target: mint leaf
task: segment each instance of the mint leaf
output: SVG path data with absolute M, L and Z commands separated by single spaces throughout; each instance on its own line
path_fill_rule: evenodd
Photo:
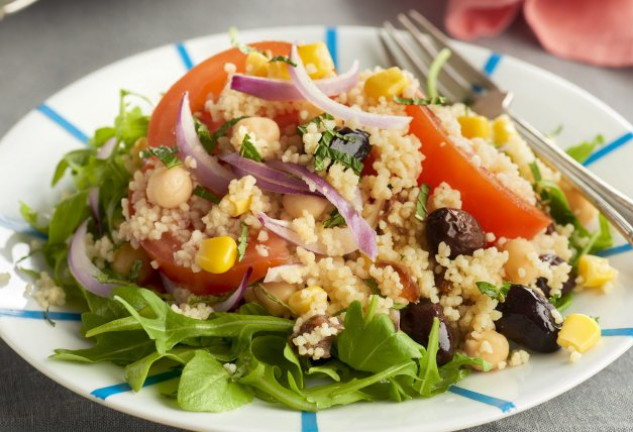
M 202 186 L 198 185 L 194 189 L 192 193 L 195 195 L 215 204 L 219 204 L 220 200 L 220 198 Z
M 559 294 L 549 298 L 549 302 L 557 309 L 561 312 L 567 309 L 571 306 L 573 299 L 571 292 L 562 296 Z
M 228 31 L 231 45 L 239 50 L 244 54 L 257 53 L 261 54 L 265 56 L 267 55 L 265 53 L 240 42 L 239 43 L 238 36 L 238 30 L 234 27 L 230 27 Z
M 251 140 L 250 134 L 245 134 L 239 151 L 240 156 L 253 160 L 257 162 L 261 162 L 262 158 L 254 144 Z
M 328 220 L 327 218 L 323 223 L 324 227 L 327 228 L 331 228 L 339 226 L 346 226 L 346 222 L 345 220 L 336 208 L 330 213 Z
M 274 56 L 276 57 L 272 57 L 268 62 L 283 62 L 293 67 L 297 67 L 297 64 L 290 59 L 289 57 L 283 56 Z
M 482 294 L 486 295 L 491 298 L 503 302 L 507 294 L 510 289 L 512 284 L 508 282 L 505 282 L 499 287 L 491 283 L 483 281 L 477 281 L 476 285 Z
M 217 145 L 219 138 L 220 138 L 226 135 L 227 131 L 241 120 L 249 116 L 241 116 L 227 121 L 214 132 L 210 133 L 206 125 L 199 120 L 194 118 L 197 133 L 202 145 L 208 153 L 212 153 Z
M 153 156 L 159 159 L 163 165 L 167 168 L 172 168 L 181 164 L 180 159 L 176 155 L 180 150 L 176 147 L 159 146 L 149 148 L 140 152 L 140 156 L 143 158 L 147 158 Z
M 448 99 L 442 96 L 438 96 L 427 98 L 404 98 L 395 96 L 393 100 L 399 104 L 408 105 L 418 105 L 422 106 L 435 105 L 443 105 L 447 103 Z
M 421 184 L 419 193 L 416 202 L 416 213 L 415 218 L 421 221 L 425 220 L 428 214 L 427 207 L 427 203 L 430 191 L 430 187 L 425 184 Z

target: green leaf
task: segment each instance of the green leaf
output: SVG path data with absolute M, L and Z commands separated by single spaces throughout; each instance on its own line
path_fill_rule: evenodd
M 326 219 L 323 223 L 324 227 L 327 228 L 331 228 L 339 226 L 346 226 L 346 222 L 345 220 L 336 208 L 331 211 L 331 212 L 328 219 Z
M 128 364 L 125 368 L 125 380 L 129 383 L 133 391 L 137 392 L 141 390 L 153 366 L 158 362 L 162 360 L 168 360 L 177 364 L 185 365 L 194 356 L 195 350 L 190 348 L 177 348 L 168 352 L 161 354 L 154 352 L 132 363 Z
M 234 381 L 228 371 L 210 354 L 203 350 L 197 350 L 192 358 L 186 365 L 183 370 L 178 388 L 177 400 L 180 407 L 188 411 L 203 412 L 223 412 L 235 409 L 252 401 L 253 393 L 248 387 Z
M 249 233 L 248 226 L 244 222 L 240 222 L 241 229 L 241 233 L 238 240 L 237 252 L 238 254 L 238 261 L 242 261 L 244 257 L 248 243 L 249 237 Z
M 74 361 L 87 363 L 110 362 L 121 365 L 127 365 L 155 351 L 154 344 L 143 331 L 131 331 L 123 333 L 112 333 L 98 338 L 96 344 L 89 348 L 73 350 L 63 349 L 56 349 L 55 354 L 50 357 L 54 359 Z
M 425 184 L 421 184 L 419 193 L 417 197 L 416 204 L 416 213 L 415 218 L 422 221 L 426 218 L 428 214 L 427 207 L 427 203 L 430 191 L 430 187 Z
M 599 134 L 591 140 L 582 142 L 567 149 L 566 150 L 567 154 L 577 161 L 577 162 L 582 163 L 590 157 L 597 147 L 602 146 L 605 142 L 603 135 Z
M 570 307 L 573 300 L 573 296 L 571 292 L 562 296 L 559 294 L 549 298 L 549 302 L 557 309 L 562 312 Z
M 429 68 L 429 72 L 427 76 L 427 93 L 430 98 L 435 98 L 439 96 L 437 88 L 437 84 L 438 78 L 442 68 L 446 62 L 450 57 L 452 53 L 450 49 L 444 47 L 437 55 L 433 60 Z
M 419 380 L 415 385 L 417 392 L 424 397 L 428 397 L 432 395 L 437 385 L 441 382 L 441 378 L 437 364 L 437 354 L 439 347 L 439 319 L 435 316 L 433 319 L 433 324 L 429 336 L 428 346 L 424 355 L 420 360 L 419 374 L 418 375 Z
M 475 283 L 481 293 L 495 300 L 502 302 L 504 301 L 511 286 L 511 283 L 505 282 L 499 287 L 491 283 L 484 281 L 479 281 Z
M 245 133 L 239 152 L 240 156 L 253 160 L 257 162 L 261 162 L 262 158 L 257 149 L 251 140 L 250 135 Z
M 239 50 L 245 54 L 254 53 L 258 53 L 266 56 L 265 53 L 240 42 L 239 43 L 238 36 L 238 30 L 234 27 L 230 27 L 228 31 L 229 36 L 231 45 Z
M 75 230 L 86 218 L 88 214 L 87 202 L 88 196 L 88 191 L 81 191 L 75 193 L 57 204 L 50 223 L 48 233 L 49 237 L 48 242 L 50 244 L 64 243 L 69 236 L 72 235 Z
M 48 227 L 41 225 L 38 220 L 38 214 L 28 205 L 22 201 L 19 201 L 19 210 L 24 220 L 33 228 L 39 232 L 48 235 Z
M 346 312 L 344 330 L 337 336 L 336 345 L 339 359 L 356 370 L 378 373 L 396 364 L 401 364 L 421 356 L 420 350 L 421 346 L 416 343 L 407 335 L 401 331 L 396 331 L 393 323 L 387 314 L 374 314 L 377 297 L 373 297 L 367 312 L 363 315 L 361 303 L 357 301 L 351 303 Z
M 592 245 L 588 253 L 595 253 L 601 250 L 606 249 L 613 246 L 613 238 L 612 236 L 609 222 L 603 214 L 599 214 L 599 233 Z
M 422 106 L 435 105 L 445 105 L 448 101 L 447 97 L 439 96 L 427 98 L 403 98 L 396 95 L 393 100 L 399 104 L 408 105 L 418 105 Z
M 129 109 L 127 107 L 126 99 L 130 96 L 139 97 L 147 101 L 147 98 L 133 92 L 125 90 L 121 90 L 119 115 L 115 119 L 114 126 L 117 142 L 125 142 L 126 148 L 130 148 L 139 138 L 146 137 L 149 124 L 150 117 L 142 112 L 141 108 L 137 106 Z
M 180 159 L 176 155 L 180 150 L 176 147 L 159 146 L 157 147 L 151 147 L 147 149 L 140 152 L 140 156 L 143 158 L 147 158 L 153 156 L 157 158 L 162 162 L 164 166 L 168 168 L 172 168 L 181 164 Z
M 268 62 L 283 62 L 293 67 L 297 67 L 297 64 L 290 59 L 289 57 L 283 56 L 274 56 L 276 57 L 272 57 Z
M 220 198 L 202 186 L 199 185 L 194 188 L 193 193 L 195 195 L 215 204 L 219 204 L 220 200 Z
M 196 126 L 196 130 L 202 145 L 208 153 L 212 153 L 221 137 L 225 136 L 228 130 L 241 120 L 249 116 L 240 116 L 226 122 L 213 133 L 211 134 L 205 124 L 194 118 L 194 121 Z

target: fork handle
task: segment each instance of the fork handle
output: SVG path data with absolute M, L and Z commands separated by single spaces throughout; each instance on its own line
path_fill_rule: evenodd
M 564 151 L 524 120 L 516 116 L 507 109 L 506 112 L 516 125 L 519 132 L 536 154 L 555 168 L 593 204 L 619 231 L 629 244 L 633 245 L 633 201 L 629 198 L 603 181 L 572 158 Z

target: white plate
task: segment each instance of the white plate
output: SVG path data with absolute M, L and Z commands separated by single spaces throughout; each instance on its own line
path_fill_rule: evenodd
M 454 430 L 492 421 L 541 403 L 577 385 L 610 364 L 633 344 L 633 337 L 621 336 L 606 337 L 577 364 L 569 365 L 565 353 L 533 356 L 528 365 L 504 371 L 470 376 L 453 391 L 428 400 L 417 400 L 404 403 L 358 404 L 313 414 L 304 414 L 257 402 L 230 413 L 210 414 L 183 412 L 159 395 L 155 386 L 149 386 L 137 395 L 125 390 L 125 386 L 106 388 L 122 383 L 122 369 L 107 364 L 86 365 L 48 360 L 55 347 L 76 348 L 88 346 L 79 334 L 79 325 L 74 314 L 53 316 L 58 326 L 52 327 L 37 313 L 19 312 L 17 317 L 6 316 L 13 310 L 37 311 L 41 308 L 23 292 L 27 283 L 14 274 L 9 286 L 0 289 L 0 335 L 18 354 L 49 377 L 81 395 L 120 411 L 154 421 L 190 429 L 216 431 L 385 431 L 417 431 L 423 424 L 426 430 Z M 19 221 L 18 200 L 24 200 L 41 210 L 51 206 L 54 194 L 47 188 L 56 162 L 64 152 L 82 145 L 81 138 L 100 126 L 110 124 L 116 113 L 119 89 L 126 88 L 155 98 L 186 71 L 187 67 L 229 46 L 227 35 L 217 35 L 163 47 L 128 58 L 93 73 L 57 93 L 19 122 L 0 142 L 0 184 L 6 185 L 0 205 L 0 244 L 7 244 L 0 257 L 0 271 L 12 271 L 13 263 L 27 252 L 27 246 L 18 242 L 29 237 L 15 232 L 24 228 Z M 556 76 L 510 57 L 498 57 L 483 49 L 456 43 L 456 48 L 476 64 L 490 71 L 497 82 L 516 93 L 515 106 L 518 113 L 543 131 L 551 131 L 561 124 L 566 125 L 558 141 L 567 146 L 602 133 L 611 144 L 591 166 L 597 173 L 629 195 L 633 195 L 633 183 L 625 180 L 633 155 L 633 141 L 633 127 L 605 105 L 582 90 Z M 387 63 L 375 29 L 356 27 L 329 29 L 322 27 L 291 27 L 244 32 L 241 37 L 246 41 L 273 39 L 311 41 L 325 40 L 335 49 L 339 70 L 345 70 L 356 57 L 364 67 Z M 626 248 L 614 251 L 612 261 L 620 271 L 619 284 L 608 296 L 587 293 L 577 296 L 572 309 L 599 317 L 604 329 L 630 329 L 623 332 L 633 332 L 633 289 L 633 269 L 625 264 L 633 255 Z

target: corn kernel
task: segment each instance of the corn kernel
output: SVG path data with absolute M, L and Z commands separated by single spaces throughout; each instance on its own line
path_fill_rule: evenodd
M 495 143 L 500 144 L 504 144 L 516 133 L 512 125 L 504 118 L 496 118 L 492 124 L 492 129 Z
M 286 80 L 290 80 L 290 76 L 288 70 L 288 64 L 282 61 L 276 61 L 268 63 L 268 77 L 277 79 Z
M 233 205 L 230 206 L 229 214 L 233 217 L 237 217 L 247 212 L 250 208 L 251 202 L 252 200 L 250 196 L 248 198 L 242 199 L 235 199 L 232 197 L 228 197 L 229 202 Z
M 298 46 L 298 53 L 309 74 L 312 79 L 320 79 L 334 75 L 335 67 L 333 60 L 325 43 L 321 42 L 320 42 Z
M 364 89 L 365 94 L 370 97 L 377 98 L 382 96 L 389 98 L 399 95 L 408 84 L 408 81 L 406 77 L 400 69 L 396 67 L 392 67 L 390 68 L 371 75 L 365 82 Z
M 571 314 L 566 318 L 560 331 L 557 340 L 558 345 L 564 348 L 573 348 L 575 352 L 583 353 L 593 347 L 599 340 L 601 336 L 601 329 L 597 322 L 592 318 L 583 314 Z
M 262 54 L 258 52 L 252 52 L 247 55 L 246 60 L 246 70 L 247 74 L 257 76 L 264 77 L 268 76 L 269 69 L 269 65 L 268 58 Z
M 288 297 L 288 305 L 296 315 L 304 315 L 313 310 L 324 310 L 327 306 L 327 294 L 320 286 L 311 286 L 295 292 Z
M 475 138 L 481 138 L 485 139 L 489 138 L 490 134 L 490 126 L 487 118 L 483 116 L 462 116 L 457 118 L 461 126 L 461 132 L 463 136 L 470 139 Z
M 218 274 L 224 273 L 232 268 L 237 258 L 237 245 L 234 239 L 228 236 L 222 236 L 202 240 L 200 248 L 196 256 L 196 264 L 209 273 Z
M 617 271 L 608 264 L 608 259 L 592 255 L 582 255 L 579 260 L 578 265 L 578 273 L 582 278 L 584 286 L 592 288 L 599 288 L 612 281 L 617 276 Z

